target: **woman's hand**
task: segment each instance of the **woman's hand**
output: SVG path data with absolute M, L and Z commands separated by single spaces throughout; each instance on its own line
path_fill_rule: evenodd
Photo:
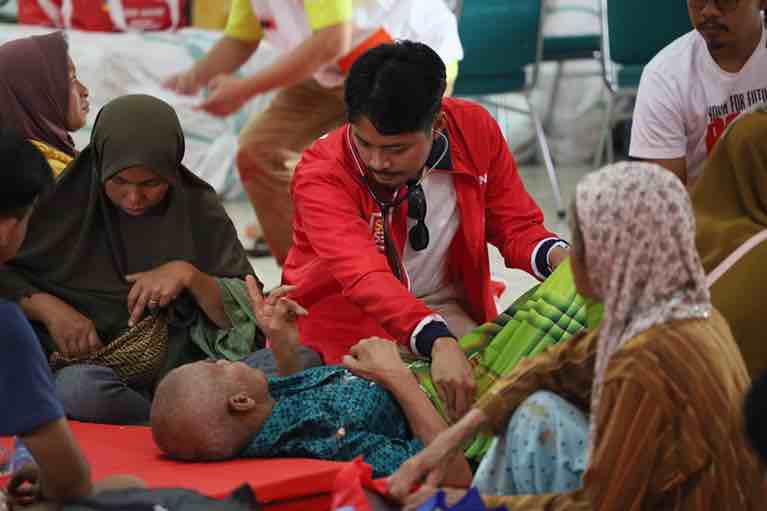
M 133 285 L 129 293 L 127 302 L 130 315 L 129 326 L 133 326 L 140 321 L 147 307 L 153 309 L 166 307 L 173 301 L 188 287 L 198 270 L 190 263 L 183 261 L 172 261 L 152 270 L 126 276 L 126 280 Z
M 484 413 L 477 409 L 473 409 L 460 420 L 460 421 L 441 433 L 420 453 L 406 461 L 388 480 L 388 487 L 390 494 L 401 502 L 405 502 L 414 487 L 419 484 L 434 488 L 438 488 L 445 479 L 447 467 L 452 456 L 463 455 L 461 448 L 462 443 L 472 435 L 487 419 Z
M 85 356 L 96 351 L 101 348 L 102 344 L 98 336 L 94 323 L 67 303 L 51 295 L 41 296 L 34 295 L 35 300 L 39 300 L 44 310 L 41 315 L 44 324 L 62 354 L 68 357 L 76 358 Z

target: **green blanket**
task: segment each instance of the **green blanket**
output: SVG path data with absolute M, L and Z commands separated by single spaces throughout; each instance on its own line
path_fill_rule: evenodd
M 590 305 L 587 309 L 587 301 L 576 292 L 569 260 L 559 266 L 547 280 L 531 289 L 519 298 L 492 322 L 485 323 L 460 339 L 459 343 L 472 364 L 477 388 L 477 398 L 481 397 L 495 382 L 512 371 L 523 358 L 536 355 L 552 345 L 568 339 L 585 328 L 598 325 L 601 320 L 602 309 L 600 305 Z M 447 420 L 444 408 L 431 379 L 429 362 L 425 361 L 416 361 L 409 364 L 421 386 L 442 415 Z M 479 461 L 487 450 L 493 437 L 478 434 L 466 448 L 466 457 Z

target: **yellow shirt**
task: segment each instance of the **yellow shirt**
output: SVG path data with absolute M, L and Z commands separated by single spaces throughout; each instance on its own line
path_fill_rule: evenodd
M 66 166 L 74 159 L 69 155 L 44 143 L 30 138 L 30 141 L 42 154 L 46 159 L 51 167 L 55 178 L 58 178 Z
M 313 31 L 339 24 L 352 19 L 352 0 L 304 0 L 304 7 L 310 27 Z M 225 32 L 228 36 L 245 41 L 256 41 L 261 39 L 263 35 L 261 22 L 253 11 L 250 0 L 233 0 Z

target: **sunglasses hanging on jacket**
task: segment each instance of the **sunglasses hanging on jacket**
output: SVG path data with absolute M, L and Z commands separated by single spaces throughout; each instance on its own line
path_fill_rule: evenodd
M 407 199 L 408 205 L 408 217 L 416 221 L 415 225 L 409 230 L 408 239 L 413 249 L 417 251 L 425 250 L 428 246 L 430 239 L 429 231 L 425 221 L 427 210 L 426 197 L 422 185 L 423 180 L 442 162 L 449 150 L 449 141 L 441 130 L 438 134 L 440 138 L 435 141 L 432 154 L 441 149 L 440 153 L 431 166 L 422 172 L 418 180 L 411 181 L 407 185 L 407 191 L 402 197 L 396 197 L 390 201 L 383 201 L 378 198 L 372 188 L 367 176 L 360 163 L 355 149 L 351 143 L 351 133 L 348 134 L 350 149 L 370 195 L 379 207 L 382 217 L 385 253 L 390 268 L 397 279 L 404 283 L 403 266 L 396 247 L 390 233 L 390 226 L 391 212 Z

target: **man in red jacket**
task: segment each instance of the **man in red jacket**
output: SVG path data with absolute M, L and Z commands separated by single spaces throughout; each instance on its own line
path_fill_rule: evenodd
M 298 320 L 302 342 L 321 353 L 326 363 L 338 363 L 358 340 L 373 336 L 393 339 L 409 351 L 432 359 L 432 377 L 453 418 L 459 417 L 472 405 L 475 389 L 470 367 L 455 339 L 498 314 L 491 289 L 487 242 L 497 246 L 509 267 L 520 268 L 543 280 L 568 254 L 567 244 L 543 227 L 543 213 L 526 191 L 496 121 L 476 103 L 442 97 L 446 86 L 445 67 L 436 53 L 423 44 L 405 41 L 373 48 L 355 62 L 344 84 L 348 124 L 316 141 L 304 154 L 295 172 L 291 190 L 295 206 L 293 245 L 284 266 L 284 281 L 300 286 L 294 296 L 310 313 Z

